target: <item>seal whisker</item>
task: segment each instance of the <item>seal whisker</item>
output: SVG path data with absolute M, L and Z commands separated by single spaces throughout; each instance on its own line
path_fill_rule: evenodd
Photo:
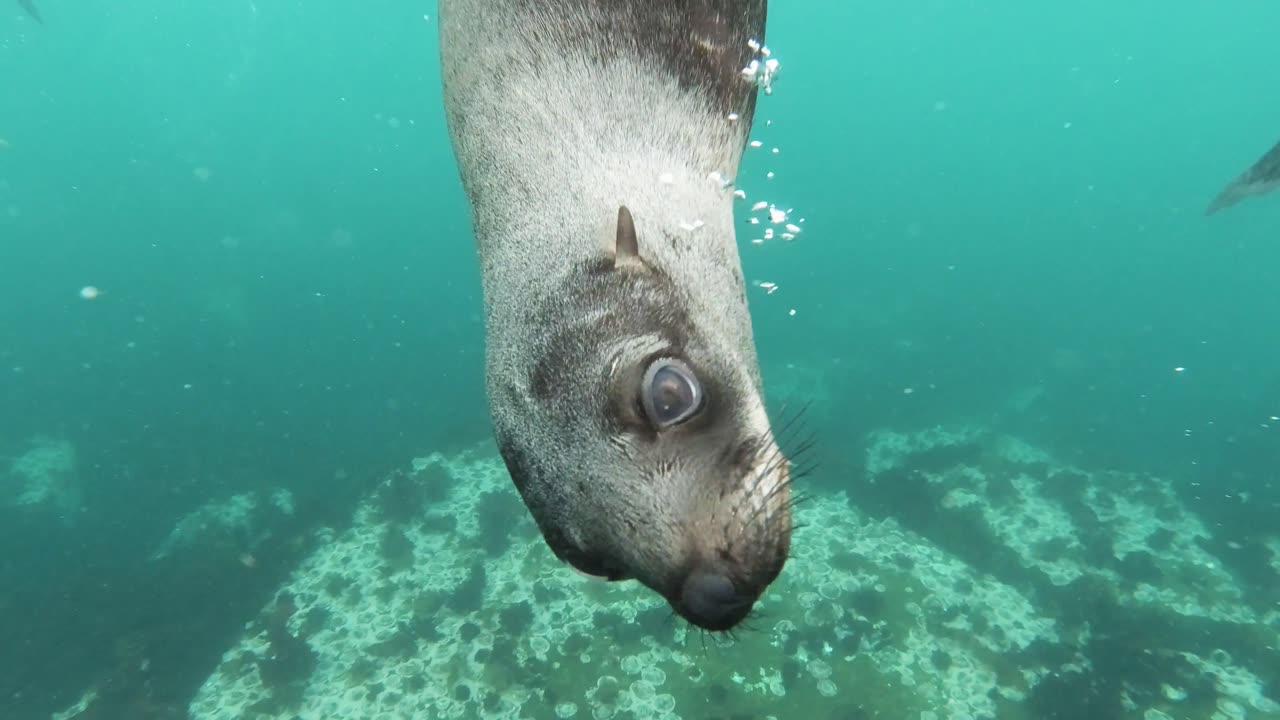
M 782 420 L 779 428 L 775 431 L 771 430 L 770 434 L 777 440 L 778 444 L 785 444 L 803 429 L 808 418 L 807 413 L 811 403 L 807 400 L 794 415 L 787 417 L 785 410 L 781 413 Z
M 775 431 L 771 428 L 757 438 L 751 451 L 750 454 L 758 460 L 762 454 L 769 453 L 776 453 L 781 451 L 781 447 L 784 443 L 780 440 L 786 437 L 791 430 L 790 425 L 782 427 L 779 431 Z
M 752 527 L 762 514 L 769 511 L 772 501 L 780 494 L 786 491 L 789 485 L 788 481 L 780 481 L 761 501 L 752 511 L 744 521 L 739 532 L 740 535 L 745 534 L 747 528 Z M 769 517 L 775 513 L 769 512 Z
M 779 427 L 775 430 L 772 426 L 756 440 L 755 448 L 752 454 L 757 455 L 771 445 L 777 445 L 779 439 L 786 436 L 801 420 L 804 414 L 804 408 L 791 417 L 787 417 L 785 406 L 779 413 L 780 417 Z
M 818 439 L 816 431 L 812 431 L 801 436 L 797 430 L 797 434 L 793 436 L 785 443 L 780 444 L 779 447 L 783 445 L 790 445 L 793 441 L 796 445 L 787 453 L 794 461 L 800 459 L 812 451 L 818 445 Z
M 794 465 L 789 468 L 790 482 L 794 485 L 797 481 L 812 477 L 821 466 L 815 462 L 808 462 L 798 467 Z
M 609 443 L 620 451 L 623 457 L 629 461 L 634 462 L 635 449 L 633 443 L 623 436 L 609 434 L 607 437 Z
M 789 464 L 790 460 L 780 446 L 771 443 L 771 447 L 763 457 L 757 456 L 757 461 L 752 463 L 752 476 L 748 496 L 754 496 L 762 482 L 777 475 L 778 471 Z M 767 507 L 772 499 L 778 492 L 785 491 L 791 484 L 790 472 L 778 479 L 776 486 L 772 488 L 757 508 L 756 512 Z M 801 455 L 805 452 L 806 448 L 800 448 Z
M 763 469 L 755 470 L 755 480 L 757 484 L 762 481 L 771 474 L 774 473 L 788 462 L 788 458 L 780 446 L 773 445 L 766 455 L 757 455 L 755 462 L 751 463 L 753 468 L 758 468 L 762 464 L 764 465 Z M 757 488 L 753 485 L 752 490 Z
M 776 470 L 782 465 L 772 463 L 764 468 L 754 471 L 751 483 L 745 496 L 739 502 L 744 503 L 756 497 L 762 483 L 766 479 L 776 474 Z M 754 518 L 755 514 L 766 508 L 778 492 L 784 491 L 788 484 L 785 478 L 779 478 L 776 483 L 758 502 L 752 500 L 753 514 L 749 517 Z
M 761 452 L 768 446 L 771 460 L 778 455 L 784 455 L 787 461 L 794 465 L 801 462 L 814 448 L 817 444 L 817 436 L 815 431 L 806 433 L 802 420 L 805 411 L 808 407 L 807 402 L 803 409 L 793 417 L 785 420 L 777 433 L 770 431 L 766 440 L 762 443 Z M 794 447 L 785 449 L 794 442 Z
M 802 420 L 812 405 L 812 400 L 805 400 L 791 417 L 787 418 L 788 408 L 786 404 L 780 409 L 779 414 L 782 421 L 780 424 L 779 432 L 784 433 L 794 425 Z
M 805 493 L 794 493 L 789 499 L 787 506 L 788 510 L 793 510 L 797 507 L 808 503 L 814 500 L 814 498 L 811 494 Z M 797 524 L 793 524 L 793 529 L 799 525 Z
M 739 627 L 747 631 L 754 632 L 758 632 L 762 629 L 758 623 L 765 620 L 769 617 L 769 612 L 755 605 L 752 610 L 743 620 Z

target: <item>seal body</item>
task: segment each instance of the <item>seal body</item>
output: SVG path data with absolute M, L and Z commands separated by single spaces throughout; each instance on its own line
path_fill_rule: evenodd
M 734 229 L 732 187 L 753 115 L 757 87 L 742 75 L 763 39 L 765 0 L 440 0 L 439 23 L 447 120 L 462 180 L 470 200 L 484 286 L 487 390 L 496 440 L 516 486 L 554 554 L 583 572 L 615 580 L 636 579 L 663 595 L 677 612 L 703 629 L 724 630 L 740 622 L 783 567 L 790 543 L 789 468 L 767 421 Z
M 1280 187 L 1280 141 L 1248 169 L 1223 189 L 1215 198 L 1207 208 L 1206 215 L 1212 214 L 1231 206 L 1247 198 L 1268 193 Z
M 33 0 L 18 0 L 19 4 L 30 17 L 39 23 L 43 24 L 43 20 Z

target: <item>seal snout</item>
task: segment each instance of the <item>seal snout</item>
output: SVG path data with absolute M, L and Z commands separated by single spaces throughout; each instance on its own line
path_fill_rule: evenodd
M 722 631 L 734 628 L 746 618 L 766 588 L 779 574 L 788 554 L 791 528 L 789 483 L 791 479 L 790 463 L 773 444 L 756 437 L 740 445 L 731 469 L 717 481 L 699 480 L 699 486 L 719 484 L 729 489 L 714 495 L 711 506 L 695 509 L 695 519 L 688 522 L 690 549 L 678 567 L 662 590 L 678 614 L 694 625 L 705 630 Z
M 682 615 L 691 623 L 706 630 L 719 631 L 732 628 L 745 618 L 754 603 L 754 597 L 741 595 L 728 577 L 713 571 L 695 570 L 684 579 L 680 595 Z

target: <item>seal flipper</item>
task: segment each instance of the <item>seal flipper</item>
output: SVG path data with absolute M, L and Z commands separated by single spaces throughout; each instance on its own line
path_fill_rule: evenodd
M 43 24 L 43 20 L 38 10 L 32 0 L 18 0 L 20 6 L 26 11 L 28 15 L 38 23 Z
M 1280 187 L 1280 143 L 1277 143 L 1245 172 L 1224 188 L 1206 209 L 1205 214 L 1210 215 L 1233 205 L 1249 197 L 1265 194 Z

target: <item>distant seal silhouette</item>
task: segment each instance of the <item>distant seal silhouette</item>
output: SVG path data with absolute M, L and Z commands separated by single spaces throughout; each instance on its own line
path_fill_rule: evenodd
M 612 580 L 635 579 L 664 596 L 676 612 L 701 629 L 726 630 L 739 623 L 782 569 L 791 541 L 790 465 L 774 438 L 765 409 L 733 222 L 732 187 L 755 108 L 757 86 L 742 73 L 763 40 L 766 0 L 440 0 L 439 25 L 446 115 L 462 181 L 470 200 L 482 272 L 486 330 L 487 391 L 497 444 L 516 487 L 554 554 L 582 572 Z
M 1215 198 L 1207 208 L 1205 214 L 1210 215 L 1233 205 L 1249 197 L 1265 194 L 1280 187 L 1280 141 L 1247 170 L 1223 189 Z
M 37 8 L 32 0 L 18 0 L 19 4 L 29 16 L 37 22 L 43 25 L 43 20 Z

